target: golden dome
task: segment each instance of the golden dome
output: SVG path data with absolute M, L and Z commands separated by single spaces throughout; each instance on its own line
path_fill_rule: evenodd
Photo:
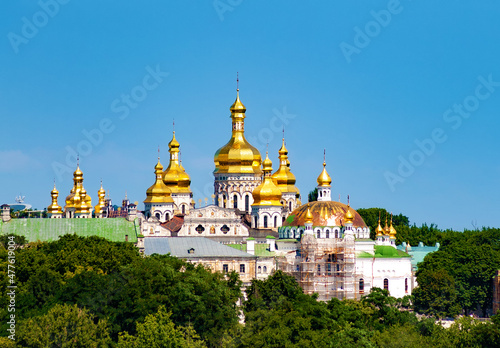
M 390 233 L 390 229 L 388 225 L 387 216 L 386 214 L 386 216 L 384 230 L 384 235 L 389 235 Z
M 297 198 L 300 193 L 299 189 L 295 186 L 296 180 L 294 174 L 290 170 L 290 163 L 288 159 L 288 151 L 285 146 L 285 142 L 284 137 L 282 141 L 282 146 L 279 151 L 279 155 L 280 165 L 278 169 L 272 176 L 273 180 L 278 187 L 283 193 L 287 192 L 291 192 L 296 193 Z
M 280 206 L 281 204 L 280 199 L 281 201 L 282 194 L 281 190 L 275 185 L 270 174 L 272 170 L 272 162 L 269 158 L 266 152 L 266 158 L 263 162 L 263 166 L 264 178 L 263 182 L 253 190 L 252 194 L 254 199 L 252 206 Z
M 51 192 L 52 201 L 51 205 L 47 208 L 47 212 L 53 214 L 58 213 L 62 213 L 62 209 L 60 205 L 59 207 L 58 200 L 58 192 L 54 182 L 54 187 L 52 191 Z
M 91 200 L 91 196 L 87 195 L 85 190 L 83 187 L 83 173 L 80 169 L 78 164 L 77 168 L 74 173 L 74 183 L 73 187 L 70 192 L 70 193 L 66 198 L 66 204 L 64 209 L 70 208 L 74 208 L 78 211 L 86 212 L 88 207 L 92 207 Z
M 349 208 L 354 216 L 353 221 L 354 227 L 360 227 L 362 228 L 367 227 L 362 217 L 355 210 L 340 202 L 330 201 L 315 201 L 303 205 L 294 210 L 289 216 L 284 223 L 283 226 L 304 226 L 308 208 L 313 216 L 313 226 L 339 226 L 343 225 L 345 215 Z
M 344 216 L 344 223 L 353 223 L 354 217 L 349 206 L 348 204 L 347 211 Z
M 392 215 L 391 213 L 391 218 L 389 230 L 389 234 L 390 238 L 395 239 L 396 239 L 396 236 L 397 232 L 395 228 L 394 229 L 392 219 Z
M 146 190 L 147 197 L 144 201 L 144 203 L 173 203 L 173 200 L 171 196 L 171 191 L 164 182 L 163 175 L 163 167 L 160 162 L 160 159 L 158 159 L 158 163 L 155 167 L 155 171 L 156 179 L 154 184 Z
M 309 208 L 309 206 L 308 204 L 306 214 L 304 220 L 304 224 L 312 224 L 313 222 L 313 216 Z
M 318 186 L 323 187 L 330 187 L 331 185 L 332 180 L 326 170 L 326 163 L 324 160 L 323 165 L 323 169 L 321 173 L 318 177 L 317 180 Z
M 98 203 L 94 208 L 95 214 L 101 214 L 106 205 L 105 198 L 106 193 L 102 186 L 102 182 L 101 180 L 101 185 L 99 190 L 98 191 Z
M 261 165 L 262 159 L 259 151 L 248 142 L 244 135 L 244 122 L 246 109 L 239 99 L 239 93 L 238 91 L 236 100 L 230 108 L 232 123 L 232 136 L 228 143 L 215 152 L 214 159 L 215 169 L 213 174 L 226 174 L 230 173 L 243 174 L 262 174 Z
M 175 132 L 174 130 L 172 139 L 169 143 L 170 162 L 168 167 L 163 173 L 163 181 L 165 185 L 169 188 L 172 193 L 191 193 L 190 189 L 190 185 L 191 181 L 189 175 L 188 176 L 184 169 L 180 164 L 179 159 L 179 149 L 180 145 L 175 137 Z

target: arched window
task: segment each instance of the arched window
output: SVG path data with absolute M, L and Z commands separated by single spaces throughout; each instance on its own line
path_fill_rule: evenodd
M 267 273 L 267 266 L 264 266 L 263 268 L 263 272 L 266 273 Z
M 169 213 L 166 213 L 166 221 L 169 221 L 170 219 Z
M 249 200 L 249 195 L 246 195 L 245 198 L 245 210 L 248 214 L 249 212 L 250 207 Z
M 317 231 L 317 237 L 319 240 L 320 236 L 320 231 Z
M 408 293 L 408 280 L 409 279 L 405 278 L 405 293 Z
M 330 237 L 330 232 L 328 229 L 326 232 L 326 238 L 329 239 Z
M 268 215 L 264 216 L 264 221 L 263 219 L 264 223 L 264 226 L 262 227 L 267 228 L 268 228 L 268 216 L 266 216 Z
M 234 209 L 238 208 L 238 197 L 239 196 L 235 195 L 233 197 L 233 208 L 236 208 Z
M 258 266 L 258 273 L 261 273 L 262 271 L 262 270 L 261 266 Z
M 277 216 L 274 216 L 274 227 L 277 227 Z
M 389 281 L 386 277 L 384 280 L 384 290 L 389 290 Z
M 292 209 L 292 204 L 291 200 L 288 204 L 289 211 L 293 210 Z
M 254 220 L 255 228 L 258 228 L 258 216 L 254 216 Z
M 156 213 L 155 215 L 158 220 L 160 220 L 161 216 L 160 213 Z
M 360 293 L 364 293 L 364 280 L 362 277 L 359 281 L 359 291 Z
M 185 214 L 185 205 L 182 205 L 181 208 L 181 212 L 184 216 Z

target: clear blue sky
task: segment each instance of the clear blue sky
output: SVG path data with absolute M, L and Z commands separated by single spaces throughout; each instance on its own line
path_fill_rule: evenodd
M 349 193 L 353 208 L 381 207 L 409 216 L 411 223 L 435 223 L 441 228 L 463 229 L 478 226 L 500 227 L 500 160 L 498 140 L 500 121 L 500 4 L 493 0 L 477 2 L 393 1 L 251 1 L 247 0 L 193 1 L 19 1 L 0 2 L 0 203 L 12 203 L 21 192 L 36 209 L 48 206 L 54 177 L 60 193 L 60 206 L 71 187 L 75 165 L 72 150 L 80 152 L 85 187 L 96 204 L 100 179 L 116 204 L 127 194 L 132 201 L 144 201 L 146 189 L 153 183 L 158 144 L 164 166 L 168 164 L 168 149 L 174 117 L 177 139 L 181 144 L 183 164 L 190 176 L 196 201 L 213 193 L 213 155 L 230 137 L 229 107 L 235 99 L 236 71 L 240 77 L 240 97 L 247 108 L 246 137 L 265 154 L 266 141 L 276 169 L 283 124 L 292 166 L 304 203 L 321 170 L 324 147 L 327 155 L 327 168 L 333 180 L 333 196 L 345 202 Z M 88 142 L 85 132 L 94 138 Z

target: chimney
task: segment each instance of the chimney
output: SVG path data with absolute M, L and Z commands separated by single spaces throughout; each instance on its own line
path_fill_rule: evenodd
M 247 239 L 247 253 L 254 255 L 255 255 L 255 239 L 252 237 L 248 238 Z
M 276 251 L 275 237 L 270 235 L 266 237 L 266 241 L 269 246 L 269 251 L 272 252 Z

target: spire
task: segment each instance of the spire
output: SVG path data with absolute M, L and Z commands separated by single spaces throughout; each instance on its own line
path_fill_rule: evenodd
M 155 182 L 152 186 L 147 189 L 146 193 L 147 197 L 144 201 L 144 203 L 173 203 L 173 200 L 171 196 L 171 191 L 164 182 L 163 168 L 158 155 L 158 162 L 155 166 Z
M 296 179 L 294 175 L 290 169 L 290 163 L 288 159 L 288 151 L 285 146 L 284 127 L 283 128 L 283 132 L 282 145 L 278 152 L 279 154 L 279 167 L 277 171 L 272 175 L 273 180 L 283 193 L 287 193 L 290 192 L 295 193 L 298 198 L 300 192 L 296 186 Z
M 313 217 L 308 204 L 306 214 L 304 221 L 305 224 L 312 224 L 313 222 Z
M 347 210 L 345 214 L 344 215 L 344 223 L 347 224 L 352 224 L 354 219 L 354 216 L 352 212 L 351 212 L 349 200 L 349 194 L 348 196 L 348 201 Z
M 389 235 L 390 233 L 390 229 L 388 225 L 388 218 L 386 213 L 385 220 L 384 231 L 384 235 Z

